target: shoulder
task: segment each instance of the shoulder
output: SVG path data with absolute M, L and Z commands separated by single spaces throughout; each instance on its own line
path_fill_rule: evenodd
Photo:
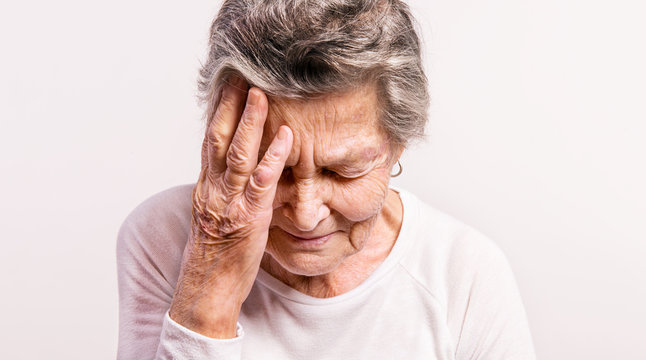
M 133 266 L 137 264 L 142 267 L 162 272 L 165 278 L 176 280 L 184 248 L 189 235 L 192 205 L 191 198 L 194 184 L 187 184 L 170 188 L 150 196 L 140 204 L 126 217 L 119 230 L 117 241 L 117 260 L 120 266 Z
M 488 237 L 472 227 L 425 203 L 410 193 L 406 193 L 404 197 L 408 200 L 404 212 L 409 211 L 408 247 L 400 263 L 401 267 L 418 285 L 423 287 L 442 307 L 444 320 L 456 347 L 456 358 L 513 358 L 534 359 L 532 342 L 522 301 L 511 266 L 500 247 Z
M 191 195 L 194 184 L 187 184 L 173 187 L 152 195 L 137 206 L 125 219 L 121 227 L 120 232 L 134 231 L 142 233 L 156 233 L 170 228 L 174 229 L 186 226 L 186 219 L 190 221 L 191 209 Z
M 406 235 L 410 237 L 410 244 L 401 263 L 407 272 L 439 299 L 446 299 L 450 296 L 449 292 L 459 287 L 467 288 L 472 285 L 478 274 L 481 281 L 484 272 L 501 271 L 510 271 L 506 257 L 501 249 L 492 239 L 470 226 L 448 214 L 424 202 L 410 192 L 402 191 L 408 202 L 405 206 L 405 217 L 408 209 L 410 218 L 409 231 Z

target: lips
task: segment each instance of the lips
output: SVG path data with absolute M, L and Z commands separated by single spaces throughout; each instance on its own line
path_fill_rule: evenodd
M 308 249 L 318 248 L 320 246 L 327 243 L 329 239 L 333 236 L 334 232 L 319 236 L 315 237 L 316 236 L 308 235 L 298 236 L 288 232 L 285 232 L 293 241 L 296 245 L 297 243 L 299 247 L 304 247 Z
M 326 235 L 314 236 L 300 236 L 289 233 L 287 234 L 289 234 L 296 238 L 300 240 L 320 240 L 331 235 L 332 235 L 332 233 L 324 234 Z

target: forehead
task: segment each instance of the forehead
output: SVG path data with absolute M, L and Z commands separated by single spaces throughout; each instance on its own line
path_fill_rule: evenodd
M 292 157 L 307 150 L 302 147 L 310 148 L 317 162 L 328 163 L 340 160 L 360 160 L 376 156 L 383 148 L 385 136 L 378 123 L 378 101 L 376 92 L 373 86 L 364 86 L 342 92 L 305 99 L 286 99 L 273 97 L 269 99 L 269 109 L 261 148 L 265 150 L 280 125 L 288 125 L 294 133 L 294 142 L 289 162 L 293 161 Z

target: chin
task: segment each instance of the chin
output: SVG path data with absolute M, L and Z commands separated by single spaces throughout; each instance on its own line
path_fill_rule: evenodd
M 301 253 L 295 253 L 287 256 L 279 257 L 277 258 L 272 255 L 273 259 L 280 264 L 283 269 L 295 275 L 306 276 L 310 277 L 323 275 L 332 272 L 341 263 L 343 259 L 331 258 L 315 254 Z
M 270 235 L 267 248 L 265 250 L 266 255 L 270 257 L 274 266 L 278 265 L 281 269 L 294 275 L 305 276 L 318 276 L 327 274 L 333 271 L 351 254 L 351 250 L 346 233 L 338 232 L 324 245 L 311 247 L 300 247 L 292 242 L 292 239 L 282 231 L 270 231 Z

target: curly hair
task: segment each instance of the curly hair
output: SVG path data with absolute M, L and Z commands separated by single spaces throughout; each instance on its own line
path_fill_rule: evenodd
M 198 85 L 200 101 L 207 104 L 205 118 L 210 121 L 219 101 L 219 92 L 224 82 L 232 73 L 243 77 L 249 84 L 265 91 L 268 96 L 305 99 L 353 88 L 370 82 L 375 83 L 380 104 L 379 115 L 380 124 L 394 143 L 406 146 L 410 140 L 423 137 L 429 102 L 426 78 L 421 57 L 420 41 L 414 26 L 414 20 L 407 4 L 397 0 L 225 0 L 210 29 L 208 58 L 200 70 Z

